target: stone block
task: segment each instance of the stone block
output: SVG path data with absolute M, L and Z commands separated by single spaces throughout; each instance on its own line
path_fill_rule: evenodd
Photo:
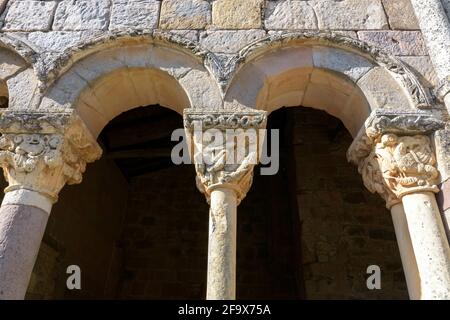
M 438 82 L 437 75 L 433 66 L 431 60 L 429 56 L 405 56 L 400 58 L 406 63 L 424 80 L 424 84 L 428 87 L 434 87 Z
M 200 34 L 200 42 L 203 47 L 214 52 L 221 53 L 234 53 L 238 51 L 243 47 L 256 40 L 263 38 L 266 34 L 264 30 L 259 30 L 256 29 L 252 30 L 224 31 L 205 31 Z
M 160 1 L 152 0 L 113 0 L 112 5 L 111 15 L 110 30 L 137 29 L 141 30 L 146 29 L 153 29 L 157 27 L 158 23 L 160 8 Z
M 57 3 L 56 1 L 15 1 L 10 4 L 5 18 L 3 30 L 6 31 L 35 31 L 37 30 L 46 31 L 50 29 L 52 20 Z
M 208 1 L 200 0 L 185 0 L 181 1 L 177 0 L 167 0 L 162 2 L 160 22 L 160 28 L 165 29 L 202 29 L 206 27 L 206 25 L 210 23 L 211 17 L 211 6 Z
M 263 0 L 217 0 L 213 2 L 212 15 L 213 25 L 218 28 L 227 29 L 247 29 L 260 28 L 262 24 L 262 18 L 261 20 Z
M 316 13 L 318 21 L 319 29 L 334 29 L 353 30 L 376 29 L 388 29 L 387 19 L 380 0 L 341 0 L 343 1 L 325 0 L 321 1 L 316 0 L 311 1 Z
M 307 1 L 290 1 L 292 0 L 285 1 L 279 0 L 281 1 L 275 1 L 267 2 L 265 12 L 265 28 L 270 29 L 317 29 L 317 19 L 313 9 Z
M 427 50 L 422 35 L 420 31 L 360 31 L 358 34 L 359 39 L 366 42 L 370 45 L 372 45 L 382 49 L 387 52 L 394 55 L 415 56 L 428 55 Z
M 81 0 L 79 1 L 65 0 L 60 2 L 57 8 L 53 25 L 53 30 L 75 30 L 73 31 L 82 30 L 106 30 L 109 24 L 110 12 L 110 2 L 107 0 Z
M 386 11 L 391 29 L 398 30 L 396 29 L 405 30 L 418 30 L 419 28 L 418 22 L 416 17 L 412 6 L 410 0 L 382 0 L 385 11 Z

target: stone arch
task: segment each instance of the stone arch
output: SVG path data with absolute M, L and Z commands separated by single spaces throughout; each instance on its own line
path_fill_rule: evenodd
M 19 91 L 22 95 L 28 91 L 19 89 L 21 80 L 25 74 L 34 79 L 34 74 L 33 65 L 37 54 L 29 47 L 21 41 L 3 34 L 0 34 L 0 107 L 3 108 L 21 101 Z
M 39 108 L 44 110 L 57 111 L 76 109 L 94 136 L 98 135 L 103 127 L 118 114 L 136 107 L 157 104 L 182 113 L 184 108 L 203 108 L 221 105 L 221 96 L 215 80 L 203 64 L 202 53 L 186 40 L 167 35 L 152 36 L 118 36 L 117 38 L 105 37 L 66 52 L 53 62 L 46 74 L 47 84 Z
M 371 112 L 378 109 L 389 111 L 418 112 L 432 107 L 428 93 L 410 69 L 400 61 L 358 40 L 331 33 L 289 33 L 270 36 L 254 43 L 242 50 L 236 63 L 237 66 L 225 96 L 225 108 L 233 108 L 245 106 L 263 110 L 272 111 L 283 106 L 296 106 L 300 105 L 324 110 L 341 120 L 354 137 Z

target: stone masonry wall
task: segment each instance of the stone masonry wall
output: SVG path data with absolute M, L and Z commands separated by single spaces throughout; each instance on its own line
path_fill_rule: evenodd
M 252 0 L 127 0 L 57 0 L 53 1 L 23 0 L 0 0 L 0 31 L 19 38 L 28 43 L 36 50 L 49 55 L 56 54 L 71 46 L 88 41 L 105 32 L 133 32 L 133 30 L 165 30 L 182 35 L 223 56 L 234 53 L 247 44 L 273 32 L 293 30 L 329 30 L 338 31 L 384 49 L 392 54 L 400 57 L 418 71 L 430 86 L 436 84 L 436 78 L 409 0 L 282 0 L 274 1 Z

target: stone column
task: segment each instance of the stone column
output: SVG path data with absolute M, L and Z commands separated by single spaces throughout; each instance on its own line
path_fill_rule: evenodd
M 217 112 L 196 112 L 188 109 L 184 114 L 186 134 L 191 142 L 191 157 L 194 161 L 197 175 L 197 187 L 205 196 L 210 205 L 207 284 L 207 300 L 231 300 L 236 298 L 236 241 L 237 219 L 237 207 L 244 198 L 251 186 L 254 166 L 258 161 L 261 141 L 259 129 L 264 129 L 266 122 L 266 112 L 241 112 L 237 113 Z
M 437 89 L 438 97 L 444 101 L 450 114 L 450 60 L 448 54 L 450 51 L 450 23 L 440 0 L 411 0 L 416 15 L 432 61 L 438 77 L 440 81 L 440 84 Z
M 58 193 L 66 183 L 71 184 L 81 182 L 86 163 L 97 159 L 101 153 L 99 147 L 78 118 L 71 114 L 31 114 L 4 112 L 0 118 L 0 130 L 3 134 L 0 139 L 0 162 L 9 185 L 5 190 L 5 195 L 0 210 L 0 299 L 24 299 L 28 284 L 53 203 L 57 201 Z
M 386 201 L 387 207 L 391 208 L 397 237 L 411 299 L 450 299 L 450 249 L 446 237 L 444 228 L 437 205 L 435 195 L 439 190 L 436 183 L 440 174 L 436 168 L 435 156 L 431 148 L 430 137 L 423 135 L 400 136 L 390 133 L 386 133 L 370 137 L 372 150 L 364 159 L 359 158 L 364 153 L 358 153 L 358 147 L 354 147 L 349 153 L 350 160 L 358 164 L 365 184 L 370 191 L 379 193 Z M 404 212 L 399 206 L 400 200 L 403 205 Z
M 391 214 L 401 258 L 409 295 L 411 299 L 416 300 L 420 299 L 420 279 L 413 247 L 409 232 L 408 224 L 406 219 L 406 215 L 402 203 L 396 203 L 391 208 Z

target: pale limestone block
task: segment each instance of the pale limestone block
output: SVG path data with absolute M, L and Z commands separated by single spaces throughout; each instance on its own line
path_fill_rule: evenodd
M 195 108 L 208 109 L 218 109 L 222 106 L 222 101 L 220 93 L 219 88 L 214 79 L 206 72 L 196 69 L 192 69 L 185 75 L 179 79 L 180 85 L 188 92 L 190 100 L 190 105 Z
M 312 0 L 311 3 L 315 10 L 318 21 L 319 29 L 335 29 L 353 30 L 376 29 L 388 29 L 388 23 L 380 0 L 344 0 L 340 1 L 324 0 Z
M 7 80 L 7 84 L 9 92 L 9 108 L 20 109 L 25 109 L 34 108 L 36 101 L 38 98 L 37 91 L 38 83 L 33 69 L 29 68 L 19 73 L 12 77 Z
M 162 2 L 161 9 L 160 23 L 159 26 L 163 29 L 203 29 L 211 22 L 211 6 L 208 1 L 200 0 L 185 0 L 181 1 L 177 0 L 167 0 Z
M 89 41 L 103 32 L 99 31 L 55 31 L 45 32 L 37 31 L 35 32 L 16 34 L 16 38 L 17 37 L 31 44 L 35 50 L 43 52 L 47 52 L 51 51 L 56 52 L 60 52 Z
M 404 91 L 397 81 L 389 74 L 387 70 L 381 67 L 376 67 L 363 76 L 358 82 L 358 85 L 364 93 L 370 105 L 372 111 L 379 108 L 392 109 L 400 109 L 407 110 L 411 108 L 409 100 L 403 92 Z
M 226 31 L 205 31 L 200 34 L 200 44 L 207 49 L 214 52 L 219 53 L 235 53 L 245 46 L 249 44 L 266 36 L 266 32 L 263 30 L 248 30 Z
M 355 82 L 357 81 L 374 66 L 370 61 L 363 57 L 341 50 L 333 48 L 315 46 L 313 50 L 314 67 L 332 70 L 341 73 L 345 75 Z
M 15 1 L 10 4 L 5 18 L 5 22 L 2 30 L 7 31 L 29 31 L 40 30 L 45 31 L 50 29 L 57 2 L 55 1 Z
M 307 1 L 278 0 L 280 1 L 271 1 L 266 3 L 265 16 L 265 27 L 268 29 L 289 29 L 287 30 L 296 29 L 317 29 L 317 19 L 313 9 Z
M 106 30 L 108 26 L 110 17 L 110 2 L 107 0 L 81 0 L 77 1 L 65 0 L 60 2 L 57 8 L 53 25 L 53 30 L 73 30 L 77 31 L 84 30 Z
M 133 28 L 134 29 L 152 29 L 157 28 L 161 1 L 151 0 L 113 0 L 112 5 L 111 15 L 110 30 L 120 30 Z
M 386 11 L 391 29 L 410 30 L 418 30 L 419 28 L 418 22 L 411 4 L 411 0 L 382 0 L 385 11 Z
M 8 50 L 4 50 L 0 49 L 0 79 L 5 79 L 13 75 L 25 66 L 25 62 L 16 55 L 12 53 L 12 52 Z
M 434 67 L 429 56 L 405 56 L 400 58 L 411 67 L 419 76 L 423 78 L 426 86 L 431 87 L 436 86 L 438 83 L 437 75 L 435 71 Z
M 217 0 L 213 2 L 212 13 L 212 22 L 215 27 L 225 29 L 249 29 L 260 28 L 262 24 L 261 19 L 263 0 L 247 0 L 243 1 L 239 0 Z
M 171 33 L 189 40 L 194 42 L 198 42 L 199 38 L 199 31 L 197 30 L 170 30 Z
M 396 55 L 428 55 L 428 54 L 422 35 L 420 31 L 359 31 L 358 33 L 359 39 L 371 45 L 379 48 L 391 54 Z

